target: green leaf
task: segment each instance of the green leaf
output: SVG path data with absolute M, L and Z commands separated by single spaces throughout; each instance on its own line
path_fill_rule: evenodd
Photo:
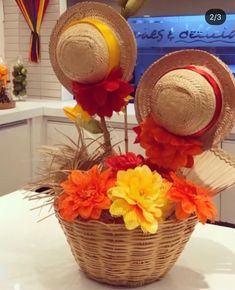
M 84 121 L 80 118 L 78 116 L 75 122 L 76 125 L 83 128 L 84 129 L 93 134 L 99 134 L 103 133 L 103 131 L 101 127 L 100 122 L 96 120 L 93 118 L 92 118 L 88 121 Z

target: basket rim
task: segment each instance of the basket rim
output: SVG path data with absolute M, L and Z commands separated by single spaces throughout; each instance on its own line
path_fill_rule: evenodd
M 130 230 L 126 229 L 124 222 L 122 223 L 105 223 L 104 221 L 98 220 L 94 220 L 90 219 L 86 220 L 77 218 L 75 220 L 71 221 L 67 221 L 63 219 L 60 215 L 58 210 L 57 209 L 55 204 L 54 207 L 56 217 L 62 222 L 65 223 L 73 224 L 71 223 L 79 224 L 96 225 L 101 225 L 118 229 L 124 229 L 125 231 L 132 232 L 138 230 L 140 230 L 143 234 L 144 232 L 138 226 L 135 230 Z M 191 215 L 191 216 L 183 220 L 177 220 L 176 218 L 172 219 L 166 220 L 159 222 L 159 226 L 160 228 L 163 224 L 165 226 L 174 224 L 177 225 L 181 225 L 189 221 L 199 220 L 198 219 L 196 215 Z M 146 233 L 144 234 L 148 234 L 150 233 Z M 151 234 L 149 235 L 153 235 L 155 234 Z M 157 231 L 156 234 L 158 233 Z

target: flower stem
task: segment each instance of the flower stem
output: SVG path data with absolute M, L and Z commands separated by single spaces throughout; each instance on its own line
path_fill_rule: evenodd
M 128 153 L 129 149 L 128 146 L 129 146 L 128 142 L 129 144 L 128 135 L 128 124 L 127 107 L 128 103 L 127 103 L 124 108 L 124 135 L 125 149 L 125 153 Z M 124 11 L 126 3 L 125 3 L 123 7 L 122 6 L 121 14 L 127 21 L 128 17 L 125 17 L 125 11 Z
M 104 137 L 104 145 L 107 152 L 111 152 L 112 151 L 112 147 L 111 143 L 109 130 L 108 130 L 106 122 L 105 117 L 100 117 L 101 123 L 101 127 L 103 131 Z
M 129 142 L 128 137 L 128 121 L 127 108 L 127 104 L 124 109 L 124 132 L 125 148 L 125 153 L 128 153 L 128 140 Z

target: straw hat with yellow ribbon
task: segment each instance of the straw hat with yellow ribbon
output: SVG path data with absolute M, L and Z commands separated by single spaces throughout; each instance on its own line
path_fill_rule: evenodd
M 116 11 L 111 7 L 104 4 L 93 2 L 84 2 L 73 6 L 66 11 L 59 19 L 52 33 L 49 48 L 51 63 L 56 74 L 61 83 L 72 93 L 71 81 L 75 81 L 81 84 L 93 84 L 101 81 L 106 78 L 109 73 L 116 67 L 122 68 L 122 79 L 128 82 L 131 78 L 136 61 L 136 44 L 134 35 L 126 20 Z
M 201 50 L 183 50 L 169 54 L 152 64 L 144 74 L 137 88 L 135 105 L 137 118 L 139 122 L 151 115 L 158 124 L 169 132 L 177 136 L 200 140 L 203 146 L 203 149 L 207 149 L 221 142 L 230 131 L 233 126 L 235 117 L 235 79 L 228 67 L 219 59 L 213 55 Z

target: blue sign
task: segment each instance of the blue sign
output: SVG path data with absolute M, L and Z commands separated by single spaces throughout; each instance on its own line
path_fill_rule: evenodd
M 138 48 L 177 47 L 235 47 L 235 14 L 228 15 L 224 24 L 220 25 L 211 25 L 206 22 L 204 15 L 188 16 L 151 17 L 130 18 L 129 22 L 133 29 L 137 40 Z

